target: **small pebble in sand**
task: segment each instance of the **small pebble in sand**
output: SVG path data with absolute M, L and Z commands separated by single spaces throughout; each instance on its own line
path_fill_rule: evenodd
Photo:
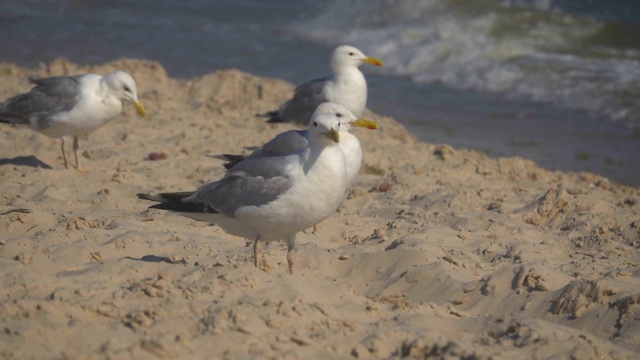
M 163 160 L 167 158 L 167 155 L 163 152 L 152 152 L 148 154 L 147 159 L 152 161 L 159 160 Z

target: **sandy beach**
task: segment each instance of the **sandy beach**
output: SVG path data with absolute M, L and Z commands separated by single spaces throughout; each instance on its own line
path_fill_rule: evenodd
M 640 188 L 621 185 L 595 174 L 548 171 L 523 158 L 493 158 L 478 152 L 418 141 L 394 119 L 367 111 L 363 116 L 380 122 L 379 131 L 353 130 L 363 144 L 364 160 L 361 172 L 338 211 L 320 224 L 317 235 L 309 231 L 298 234 L 296 274 L 287 275 L 286 246 L 275 242 L 264 248 L 259 270 L 253 266 L 251 242 L 224 233 L 219 227 L 147 208 L 151 204 L 137 199 L 136 192 L 187 191 L 224 175 L 223 163 L 206 155 L 247 152 L 246 146 L 260 145 L 292 126 L 267 124 L 253 115 L 274 108 L 291 96 L 294 85 L 277 79 L 258 77 L 230 69 L 187 80 L 169 78 L 160 63 L 126 59 L 88 68 L 60 60 L 39 68 L 27 69 L 0 63 L 0 101 L 31 88 L 26 77 L 126 70 L 137 80 L 139 97 L 149 114 L 142 120 L 128 104 L 124 114 L 80 141 L 83 171 L 65 170 L 58 141 L 28 129 L 0 124 L 0 320 L 0 359 L 124 359 L 131 358 L 320 359 L 460 358 L 473 359 L 636 359 L 640 352 Z

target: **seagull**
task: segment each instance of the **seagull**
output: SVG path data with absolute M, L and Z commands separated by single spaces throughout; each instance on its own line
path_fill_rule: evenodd
M 233 167 L 220 180 L 206 184 L 192 192 L 149 194 L 138 194 L 138 198 L 159 202 L 149 208 L 170 210 L 184 216 L 218 225 L 230 234 L 254 240 L 254 265 L 258 267 L 258 241 L 270 242 L 285 239 L 288 247 L 287 255 L 288 271 L 293 275 L 295 240 L 297 233 L 323 220 L 333 213 L 343 200 L 347 186 L 345 158 L 339 146 L 341 122 L 337 116 L 320 107 L 313 115 L 309 125 L 307 147 L 291 155 L 266 157 L 245 160 Z
M 322 112 L 331 113 L 338 117 L 340 122 L 340 140 L 339 145 L 344 155 L 346 161 L 347 177 L 347 183 L 349 187 L 355 180 L 359 172 L 362 162 L 362 149 L 359 139 L 354 135 L 349 132 L 352 127 L 361 127 L 373 130 L 377 130 L 379 127 L 375 121 L 357 117 L 343 105 L 331 102 L 327 102 L 320 105 L 317 109 Z M 307 145 L 308 130 L 290 130 L 280 134 L 247 156 L 230 154 L 214 155 L 213 157 L 227 161 L 224 165 L 226 169 L 231 169 L 243 160 L 260 158 L 274 156 L 281 156 L 293 154 L 305 148 Z
M 362 162 L 362 149 L 359 139 L 348 131 L 353 127 L 363 127 L 374 130 L 379 128 L 377 122 L 357 117 L 344 106 L 340 104 L 329 102 L 325 102 L 317 108 L 333 114 L 340 119 L 341 124 L 340 129 L 341 140 L 339 145 L 345 157 L 347 173 L 347 188 L 351 186 L 359 173 Z M 307 146 L 307 142 L 308 130 L 290 130 L 280 134 L 247 156 L 229 154 L 213 155 L 213 157 L 229 162 L 224 164 L 225 168 L 230 169 L 243 160 L 250 159 L 273 156 L 279 156 L 292 154 L 303 149 Z M 318 224 L 313 225 L 313 233 L 318 233 Z
M 334 75 L 323 78 L 312 80 L 296 87 L 293 98 L 280 105 L 280 109 L 257 115 L 263 117 L 268 117 L 270 123 L 278 123 L 283 122 L 296 124 L 303 127 L 307 126 L 311 115 L 320 104 L 326 102 L 334 102 L 346 106 L 354 115 L 359 116 L 363 113 L 366 106 L 367 96 L 367 84 L 363 74 L 358 67 L 363 64 L 368 64 L 376 66 L 382 66 L 383 62 L 376 58 L 368 56 L 354 46 L 342 45 L 334 50 L 331 57 L 331 68 Z
M 96 74 L 87 74 L 72 76 L 62 76 L 42 78 L 29 78 L 30 82 L 35 85 L 30 92 L 16 95 L 10 98 L 0 105 L 0 122 L 27 125 L 33 129 L 47 136 L 61 138 L 61 149 L 65 168 L 69 168 L 65 152 L 65 140 L 67 136 L 73 136 L 73 146 L 76 168 L 80 169 L 78 154 L 78 137 L 89 133 L 97 129 L 118 115 L 123 111 L 123 103 L 127 101 L 132 103 L 140 116 L 144 117 L 147 112 L 138 99 L 136 84 L 132 76 L 123 71 L 114 71 L 103 77 Z

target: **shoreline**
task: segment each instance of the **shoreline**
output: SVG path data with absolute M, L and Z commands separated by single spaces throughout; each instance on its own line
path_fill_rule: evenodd
M 640 169 L 636 153 L 640 152 L 640 142 L 637 135 L 625 125 L 594 117 L 582 112 L 556 108 L 550 104 L 505 99 L 503 95 L 495 95 L 452 89 L 436 85 L 427 86 L 416 93 L 416 87 L 410 80 L 373 77 L 370 106 L 386 114 L 392 114 L 396 118 L 401 118 L 404 125 L 421 140 L 430 143 L 446 143 L 454 147 L 482 151 L 495 158 L 502 157 L 520 156 L 532 160 L 542 167 L 552 170 L 596 173 L 612 180 L 632 186 L 640 186 Z M 395 98 L 401 98 L 406 103 L 398 104 L 380 94 L 378 88 L 384 85 L 396 92 Z M 461 95 L 467 102 L 456 108 L 449 106 Z M 414 104 L 422 104 L 423 111 L 419 111 Z M 518 117 L 516 122 L 512 117 Z
M 250 244 L 207 224 L 151 210 L 135 197 L 135 193 L 189 190 L 223 175 L 222 163 L 205 155 L 243 151 L 244 147 L 262 144 L 291 126 L 266 124 L 252 115 L 276 107 L 290 95 L 294 85 L 278 79 L 258 77 L 235 70 L 218 71 L 188 80 L 171 79 L 159 62 L 120 60 L 94 66 L 79 66 L 59 59 L 45 68 L 27 69 L 0 63 L 0 99 L 29 89 L 26 76 L 89 72 L 105 73 L 116 68 L 128 71 L 137 80 L 140 98 L 149 112 L 146 119 L 137 119 L 133 107 L 125 105 L 125 113 L 79 142 L 85 171 L 64 170 L 57 141 L 23 128 L 0 126 L 0 180 L 3 185 L 0 191 L 0 255 L 4 332 L 0 334 L 0 354 L 9 359 L 54 356 L 183 358 L 188 356 L 308 358 L 389 358 L 435 356 L 513 358 L 521 357 L 634 358 L 640 353 L 638 342 L 640 302 L 640 187 L 621 185 L 596 174 L 549 171 L 522 157 L 492 158 L 485 153 L 419 141 L 396 120 L 367 111 L 364 115 L 380 122 L 380 131 L 354 130 L 363 144 L 363 169 L 337 212 L 319 225 L 319 234 L 299 233 L 296 275 L 287 275 L 284 245 L 275 243 L 264 249 L 261 269 L 254 269 Z M 164 160 L 148 160 L 151 152 L 165 153 Z M 36 160 L 49 165 L 52 169 L 35 168 Z

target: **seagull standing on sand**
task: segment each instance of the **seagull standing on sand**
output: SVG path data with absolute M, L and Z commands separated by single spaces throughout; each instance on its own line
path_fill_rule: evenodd
M 358 118 L 344 106 L 337 103 L 327 102 L 320 105 L 317 110 L 333 114 L 338 117 L 341 125 L 339 130 L 340 136 L 340 140 L 339 145 L 345 157 L 347 174 L 347 183 L 349 187 L 355 180 L 359 172 L 362 162 L 362 149 L 359 139 L 348 131 L 353 127 L 361 127 L 373 130 L 379 129 L 378 125 L 375 121 Z M 228 162 L 224 165 L 227 169 L 231 169 L 243 160 L 274 156 L 284 156 L 292 154 L 304 149 L 307 145 L 307 141 L 309 130 L 290 130 L 280 134 L 247 156 L 226 154 L 214 156 Z
M 29 125 L 33 129 L 47 136 L 62 138 L 61 149 L 65 168 L 69 168 L 65 152 L 65 140 L 67 136 L 73 136 L 73 147 L 76 164 L 76 169 L 80 168 L 77 151 L 78 147 L 78 136 L 87 134 L 97 129 L 122 112 L 124 101 L 131 102 L 137 110 L 140 116 L 145 116 L 146 111 L 138 99 L 136 84 L 133 78 L 127 73 L 123 71 L 115 71 L 103 77 L 96 74 L 88 74 L 73 76 L 63 76 L 38 79 L 30 78 L 30 82 L 36 85 L 30 92 L 17 95 L 7 100 L 4 104 L 0 104 L 0 122 Z
M 382 67 L 383 62 L 376 58 L 368 56 L 355 47 L 344 45 L 336 48 L 333 52 L 331 59 L 332 76 L 314 80 L 301 84 L 295 89 L 293 98 L 282 104 L 278 110 L 270 111 L 259 116 L 269 117 L 268 123 L 284 122 L 293 123 L 303 127 L 307 126 L 311 115 L 319 105 L 325 102 L 334 102 L 344 105 L 356 116 L 360 116 L 365 110 L 367 99 L 367 84 L 364 76 L 358 67 L 363 64 L 369 64 Z
M 304 149 L 292 155 L 248 159 L 236 165 L 220 180 L 203 185 L 194 192 L 168 193 L 155 195 L 138 194 L 138 198 L 160 202 L 150 207 L 177 212 L 184 216 L 218 225 L 230 234 L 254 240 L 254 265 L 258 266 L 258 241 L 275 241 L 286 239 L 288 247 L 287 257 L 289 273 L 293 273 L 295 240 L 297 233 L 323 220 L 333 213 L 343 200 L 347 186 L 346 168 L 344 156 L 338 144 L 340 140 L 340 120 L 335 114 L 320 107 L 313 115 L 309 124 L 308 143 Z

